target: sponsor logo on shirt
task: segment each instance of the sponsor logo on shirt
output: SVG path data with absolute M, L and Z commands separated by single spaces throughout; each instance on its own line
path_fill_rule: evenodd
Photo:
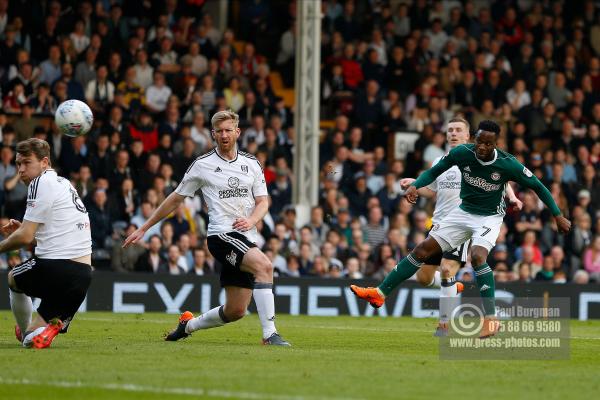
M 241 187 L 243 188 L 228 189 L 219 191 L 219 199 L 224 199 L 236 197 L 248 197 L 249 195 L 249 191 L 247 188 Z
M 493 184 L 488 182 L 484 179 L 480 177 L 472 177 L 465 171 L 463 174 L 464 180 L 471 185 L 482 189 L 489 192 L 491 191 L 495 191 L 499 190 L 502 185 L 498 184 Z
M 438 185 L 438 190 L 446 189 L 451 190 L 459 190 L 461 189 L 461 185 L 460 181 L 455 182 L 451 182 L 441 181 Z
M 216 173 L 223 171 L 221 170 L 220 167 L 218 167 L 213 171 Z
M 244 173 L 248 173 L 248 167 L 247 165 L 243 165 L 242 164 L 241 169 Z
M 446 179 L 450 181 L 451 181 L 455 180 L 457 176 L 456 171 L 449 171 L 446 175 Z
M 501 177 L 501 175 L 499 173 L 495 172 L 491 174 L 492 181 L 493 180 L 498 181 Z

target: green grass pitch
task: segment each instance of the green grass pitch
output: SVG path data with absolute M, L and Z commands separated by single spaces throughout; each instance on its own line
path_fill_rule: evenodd
M 48 350 L 21 349 L 13 334 L 14 321 L 10 312 L 4 310 L 0 315 L 0 399 L 87 399 L 265 399 L 282 400 L 323 399 L 429 399 L 436 398 L 467 399 L 596 399 L 600 390 L 600 321 L 588 322 L 572 321 L 571 360 L 558 361 L 439 361 L 437 340 L 431 336 L 435 323 L 433 319 L 278 316 L 277 322 L 280 333 L 293 344 L 293 348 L 273 348 L 260 345 L 260 326 L 256 315 L 250 315 L 238 322 L 221 328 L 198 332 L 188 339 L 174 343 L 162 341 L 162 334 L 174 326 L 177 316 L 154 313 L 140 315 L 101 313 L 78 314 L 67 335 L 60 335 Z

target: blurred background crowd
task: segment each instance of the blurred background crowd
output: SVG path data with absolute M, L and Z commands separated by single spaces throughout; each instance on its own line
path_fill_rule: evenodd
M 145 241 L 124 250 L 120 245 L 124 237 L 143 223 L 158 205 L 175 188 L 192 161 L 213 146 L 209 121 L 217 110 L 232 109 L 240 114 L 240 149 L 256 155 L 264 167 L 271 200 L 270 214 L 259 224 L 260 243 L 280 276 L 314 276 L 338 278 L 384 277 L 428 232 L 434 203 L 423 199 L 413 206 L 403 198 L 398 179 L 415 176 L 446 151 L 444 128 L 446 120 L 460 114 L 469 120 L 473 129 L 483 119 L 494 119 L 503 127 L 499 147 L 512 153 L 542 180 L 574 227 L 570 235 L 560 236 L 549 213 L 532 192 L 514 187 L 524 206 L 521 211 L 509 210 L 498 243 L 488 258 L 498 281 L 552 281 L 558 283 L 600 281 L 600 23 L 600 4 L 593 1 L 535 1 L 323 0 L 320 180 L 320 202 L 311 211 L 309 224 L 299 226 L 292 200 L 294 144 L 294 71 L 297 34 L 295 1 L 241 0 L 228 2 L 226 25 L 218 29 L 212 0 L 102 0 L 92 1 L 0 0 L 0 80 L 2 108 L 0 112 L 0 198 L 2 223 L 23 216 L 27 189 L 18 179 L 14 164 L 16 142 L 34 136 L 50 142 L 53 167 L 71 180 L 86 205 L 92 225 L 93 261 L 97 268 L 137 272 L 204 275 L 218 273 L 220 267 L 207 250 L 205 242 L 207 219 L 199 196 L 188 199 L 173 215 L 146 233 Z M 61 136 L 50 121 L 58 103 L 71 98 L 87 101 L 95 115 L 94 129 L 84 137 L 72 138 Z M 388 148 L 397 132 L 419 133 L 414 150 L 403 159 L 394 159 Z M 14 266 L 29 254 L 23 250 L 0 257 L 0 267 Z M 472 271 L 467 264 L 458 278 L 472 280 Z

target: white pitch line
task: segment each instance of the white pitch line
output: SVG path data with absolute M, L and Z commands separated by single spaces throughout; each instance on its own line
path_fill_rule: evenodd
M 330 400 L 361 400 L 357 398 L 320 396 L 316 397 L 310 396 L 302 396 L 280 395 L 256 392 L 236 391 L 232 391 L 216 389 L 190 388 L 165 388 L 150 386 L 131 384 L 120 384 L 116 383 L 98 384 L 89 384 L 79 381 L 66 381 L 42 382 L 25 379 L 8 379 L 0 377 L 0 384 L 19 385 L 31 385 L 70 388 L 95 389 L 134 392 L 143 392 L 157 394 L 169 394 L 193 396 L 201 397 L 208 396 L 223 398 L 232 398 L 256 400 L 266 399 L 273 400 L 309 400 L 313 399 Z

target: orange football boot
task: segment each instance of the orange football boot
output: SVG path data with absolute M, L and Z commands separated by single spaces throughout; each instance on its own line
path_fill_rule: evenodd
M 385 297 L 379 292 L 378 288 L 370 287 L 362 288 L 364 287 L 359 287 L 355 285 L 351 285 L 350 288 L 353 293 L 358 297 L 367 301 L 375 308 L 379 308 L 383 305 L 385 301 Z
M 32 339 L 33 344 L 32 346 L 39 349 L 49 347 L 54 339 L 59 333 L 63 326 L 63 323 L 57 318 L 53 318 L 49 323 L 43 331 Z

